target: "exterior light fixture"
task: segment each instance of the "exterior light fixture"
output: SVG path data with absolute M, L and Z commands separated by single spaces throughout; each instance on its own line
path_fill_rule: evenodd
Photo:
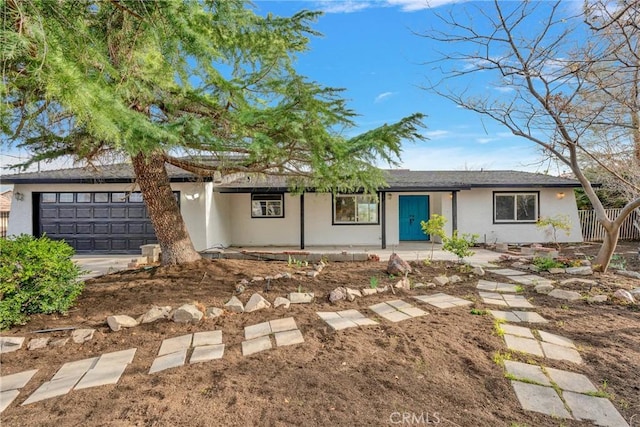
M 557 199 L 563 199 L 565 197 L 565 193 L 563 192 L 558 192 L 556 195 Z
M 23 201 L 24 199 L 24 194 L 20 192 L 16 192 L 15 191 L 14 196 L 17 201 Z

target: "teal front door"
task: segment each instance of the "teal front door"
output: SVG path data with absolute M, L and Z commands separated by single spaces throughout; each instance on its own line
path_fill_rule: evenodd
M 407 195 L 409 196 L 399 196 L 399 240 L 404 241 L 421 241 L 428 240 L 429 236 L 423 233 L 420 222 L 429 220 L 429 196 Z

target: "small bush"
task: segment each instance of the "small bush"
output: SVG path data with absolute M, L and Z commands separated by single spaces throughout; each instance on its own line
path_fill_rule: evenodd
M 78 281 L 81 272 L 71 259 L 75 251 L 64 241 L 53 241 L 46 237 L 37 238 L 27 235 L 22 235 L 17 237 L 0 240 L 0 329 L 5 329 L 17 324 L 25 324 L 31 314 L 42 313 L 66 312 L 83 290 L 83 283 Z
M 566 265 L 549 257 L 535 257 L 532 262 L 540 271 L 548 271 L 553 268 L 564 268 Z
M 462 263 L 465 257 L 473 255 L 475 252 L 470 250 L 469 248 L 475 245 L 479 236 L 476 234 L 468 234 L 466 233 L 459 236 L 457 230 L 453 232 L 452 237 L 445 237 L 443 244 L 443 250 L 450 252 L 456 255 L 460 263 Z

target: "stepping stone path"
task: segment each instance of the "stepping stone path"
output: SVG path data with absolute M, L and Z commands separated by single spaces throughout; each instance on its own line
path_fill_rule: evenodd
M 482 291 L 496 292 L 501 293 L 515 293 L 522 289 L 517 285 L 484 280 L 479 280 L 476 288 Z
M 402 300 L 394 300 L 390 301 L 384 302 L 367 307 L 380 316 L 392 322 L 397 322 L 421 316 L 427 315 L 428 313 Z
M 536 356 L 559 360 L 569 361 L 577 364 L 581 364 L 582 360 L 573 342 L 569 339 L 557 335 L 542 331 L 537 331 L 539 339 L 531 329 L 514 325 L 504 324 L 500 326 L 504 333 L 503 337 L 508 348 L 512 350 L 532 354 Z
M 73 389 L 77 390 L 92 387 L 110 384 L 116 384 L 126 368 L 133 360 L 136 350 L 136 348 L 104 354 L 97 357 L 66 363 L 60 368 L 50 381 L 44 383 L 26 400 L 21 405 L 25 405 L 58 396 L 66 394 Z
M 480 291 L 479 294 L 482 299 L 484 303 L 489 304 L 509 307 L 516 308 L 533 308 L 534 306 L 530 303 L 527 300 L 524 296 L 520 295 L 503 294 L 491 292 Z
M 430 295 L 424 295 L 414 296 L 413 298 L 425 303 L 432 305 L 439 308 L 444 309 L 462 306 L 467 306 L 473 304 L 473 302 L 443 293 L 437 293 Z
M 582 420 L 589 420 L 600 426 L 629 426 L 610 401 L 606 398 L 593 396 L 598 390 L 585 375 L 572 372 L 518 362 L 505 360 L 505 369 L 520 403 L 525 410 L 533 411 L 560 418 Z
M 303 343 L 304 339 L 301 332 L 298 328 L 293 317 L 277 319 L 245 327 L 245 341 L 242 342 L 242 355 L 247 356 L 259 352 L 272 349 L 271 335 L 274 335 L 276 346 L 279 347 Z
M 24 387 L 38 370 L 37 368 L 33 370 L 25 371 L 18 373 L 0 377 L 0 414 L 16 399 L 20 392 L 20 389 Z
M 223 358 L 225 346 L 222 342 L 222 330 L 216 330 L 184 335 L 163 340 L 157 356 L 149 370 L 149 374 L 184 365 L 189 351 L 192 347 L 193 349 L 190 359 L 190 364 Z
M 548 320 L 545 319 L 540 315 L 538 313 L 526 311 L 506 311 L 488 310 L 496 319 L 503 320 L 508 322 L 517 323 L 523 322 L 530 323 L 548 323 Z
M 352 327 L 372 325 L 377 325 L 378 322 L 368 318 L 358 311 L 354 309 L 335 312 L 316 312 L 328 325 L 336 331 Z

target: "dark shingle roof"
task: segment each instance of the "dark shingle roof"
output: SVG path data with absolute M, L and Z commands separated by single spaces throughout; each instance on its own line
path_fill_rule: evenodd
M 429 171 L 387 170 L 388 191 L 446 191 L 485 187 L 503 187 L 520 188 L 543 187 L 580 187 L 579 182 L 575 180 L 536 173 L 517 171 Z M 53 170 L 7 175 L 3 175 L 0 180 L 3 184 L 38 183 L 130 183 L 136 179 L 131 164 L 115 164 L 93 168 L 77 168 Z M 287 181 L 285 177 L 251 176 L 251 178 L 243 177 L 217 187 L 220 191 L 225 192 L 260 190 L 283 191 L 287 189 Z M 200 179 L 195 175 L 168 164 L 167 169 L 172 182 L 196 181 Z

